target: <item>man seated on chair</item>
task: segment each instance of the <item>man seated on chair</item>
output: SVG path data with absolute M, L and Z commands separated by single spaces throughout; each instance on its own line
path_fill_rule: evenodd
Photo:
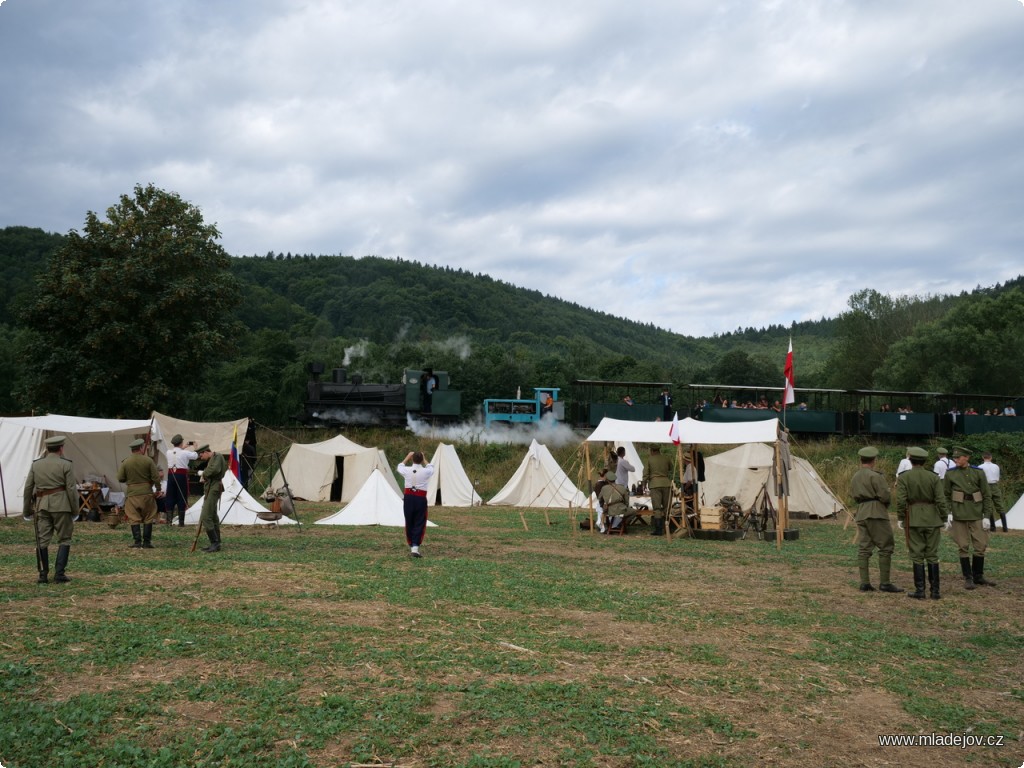
M 630 513 L 628 506 L 628 490 L 625 485 L 609 481 L 600 489 L 599 500 L 604 513 L 609 531 L 616 530 L 621 533 L 627 524 L 628 517 Z

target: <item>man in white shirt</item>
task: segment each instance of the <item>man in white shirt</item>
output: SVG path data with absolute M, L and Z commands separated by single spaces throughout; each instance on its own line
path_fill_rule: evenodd
M 427 521 L 427 489 L 429 481 L 435 470 L 433 465 L 425 462 L 423 453 L 419 451 L 410 451 L 405 458 L 396 467 L 396 471 L 403 477 L 405 488 L 403 499 L 403 506 L 407 542 L 410 547 L 410 556 L 421 559 L 420 547 L 424 537 Z
M 165 519 L 168 524 L 172 523 L 175 509 L 178 509 L 178 526 L 184 526 L 184 518 L 189 505 L 189 488 L 188 479 L 190 462 L 199 459 L 199 454 L 194 450 L 195 444 L 192 440 L 183 448 L 183 436 L 175 433 L 171 441 L 173 447 L 166 452 L 167 468 L 167 494 L 164 501 L 164 509 Z
M 944 479 L 946 472 L 951 468 L 955 466 L 954 462 L 948 458 L 948 450 L 942 446 L 937 449 L 938 458 L 933 465 L 933 471 L 940 479 Z
M 913 466 L 910 460 L 909 455 L 909 448 L 908 452 L 900 462 L 897 468 L 896 473 L 897 477 L 903 473 L 910 470 Z
M 983 452 L 983 462 L 979 468 L 984 472 L 988 481 L 994 511 L 999 514 L 1004 532 L 1008 532 L 1007 522 L 1000 483 L 1001 477 L 1000 467 L 992 461 L 992 454 L 988 452 Z M 995 516 L 991 515 L 989 519 L 990 523 L 990 532 L 996 531 Z

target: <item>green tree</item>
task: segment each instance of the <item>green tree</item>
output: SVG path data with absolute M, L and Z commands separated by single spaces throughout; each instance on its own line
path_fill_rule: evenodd
M 26 331 L 20 357 L 23 367 L 19 398 L 30 408 L 101 417 L 146 415 L 155 407 L 174 413 L 217 356 L 228 348 L 235 329 L 231 314 L 239 293 L 230 271 L 230 257 L 216 241 L 220 235 L 215 226 L 205 224 L 199 209 L 174 194 L 152 186 L 136 185 L 133 196 L 122 195 L 118 204 L 107 209 L 105 221 L 92 211 L 87 213 L 83 234 L 72 231 L 38 278 L 36 294 L 27 299 L 22 321 Z

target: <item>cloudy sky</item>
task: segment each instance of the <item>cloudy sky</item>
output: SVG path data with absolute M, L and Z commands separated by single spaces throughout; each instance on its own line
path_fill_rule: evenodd
M 171 190 L 202 209 L 233 256 L 280 252 L 388 256 L 459 267 L 692 336 L 837 315 L 861 287 L 899 295 L 957 292 L 1024 274 L 1024 5 L 1021 0 L 594 0 L 490 2 L 486 0 L 257 0 L 219 4 L 208 0 L 0 0 L 0 226 L 25 225 L 61 233 L 82 227 L 87 210 L 102 212 L 140 182 Z

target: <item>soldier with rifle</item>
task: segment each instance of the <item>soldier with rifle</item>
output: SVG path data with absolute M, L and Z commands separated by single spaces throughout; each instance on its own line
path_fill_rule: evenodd
M 210 544 L 201 551 L 212 553 L 221 551 L 220 523 L 218 515 L 218 508 L 223 488 L 222 481 L 228 469 L 224 456 L 211 450 L 209 445 L 204 445 L 197 450 L 200 460 L 208 462 L 203 470 L 202 481 L 205 487 L 203 503 L 199 526 L 206 531 Z
M 907 451 L 912 467 L 897 478 L 895 510 L 897 518 L 903 521 L 906 541 L 913 569 L 915 591 L 907 593 L 908 598 L 925 599 L 925 579 L 926 573 L 932 599 L 940 599 L 940 586 L 938 553 L 942 528 L 948 516 L 948 509 L 943 488 L 943 482 L 935 473 L 924 466 L 928 455 L 926 450 L 914 446 Z
M 78 501 L 72 462 L 63 456 L 63 447 L 67 437 L 60 435 L 45 439 L 46 455 L 34 461 L 25 482 L 23 501 L 25 510 L 32 510 L 36 544 L 38 583 L 48 584 L 49 560 L 49 544 L 55 536 L 58 544 L 54 583 L 66 583 L 70 581 L 65 572 L 68 563 Z

